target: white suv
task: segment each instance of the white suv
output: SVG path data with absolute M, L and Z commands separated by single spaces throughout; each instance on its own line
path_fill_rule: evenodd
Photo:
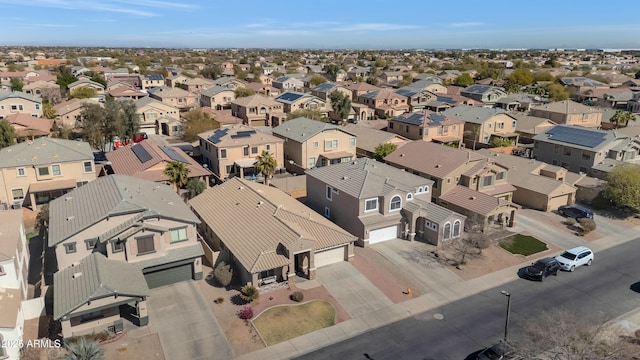
M 560 255 L 555 257 L 555 258 L 560 264 L 562 270 L 574 272 L 575 268 L 584 265 L 590 266 L 593 262 L 594 256 L 593 252 L 589 248 L 582 246 L 581 246 L 570 249 L 567 250 Z

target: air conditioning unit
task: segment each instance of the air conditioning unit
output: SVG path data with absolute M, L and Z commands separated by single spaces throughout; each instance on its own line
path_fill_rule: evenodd
M 14 203 L 12 207 L 14 209 L 21 209 L 22 207 L 22 203 L 18 202 L 16 203 Z

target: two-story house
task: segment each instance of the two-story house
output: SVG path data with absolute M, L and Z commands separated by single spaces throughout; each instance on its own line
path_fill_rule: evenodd
M 151 89 L 149 88 L 159 87 L 165 85 L 164 75 L 160 74 L 148 74 L 146 75 L 141 75 L 141 89 L 146 90 Z
M 357 139 L 356 151 L 356 155 L 358 158 L 363 157 L 374 158 L 376 148 L 382 144 L 394 144 L 396 148 L 401 146 L 410 141 L 409 139 L 394 133 L 356 124 L 349 123 L 343 126 L 349 132 L 355 135 Z
M 325 101 L 315 96 L 310 94 L 291 91 L 288 91 L 275 98 L 275 101 L 282 103 L 284 112 L 289 113 L 295 112 L 301 110 L 316 110 L 326 115 L 327 114 L 326 103 Z
M 186 79 L 179 84 L 181 88 L 188 91 L 192 93 L 198 93 L 206 90 L 216 85 L 214 81 L 209 79 L 196 77 L 197 78 L 192 78 Z
M 6 119 L 11 125 L 14 130 L 15 137 L 17 142 L 32 140 L 36 138 L 49 136 L 53 121 L 45 118 L 35 118 L 25 113 L 17 113 L 8 116 Z
M 160 128 L 162 123 L 174 121 L 180 119 L 180 110 L 179 108 L 155 99 L 151 97 L 144 97 L 135 102 L 136 107 L 141 129 L 154 129 L 156 133 L 160 133 Z
M 202 162 L 221 180 L 236 176 L 243 178 L 247 176 L 253 177 L 258 175 L 258 171 L 255 169 L 256 159 L 264 150 L 271 153 L 277 164 L 277 171 L 284 169 L 284 139 L 259 131 L 254 128 L 240 124 L 229 126 L 209 131 L 198 134 L 202 158 Z
M 61 91 L 60 86 L 55 83 L 55 81 L 43 81 L 39 80 L 37 81 L 33 81 L 28 83 L 23 86 L 22 91 L 27 94 L 33 96 L 38 97 L 47 98 L 51 101 L 61 98 Z
M 78 124 L 82 122 L 82 115 L 83 105 L 92 101 L 85 99 L 72 98 L 72 99 L 62 102 L 54 106 L 55 114 L 55 125 L 59 127 L 66 126 L 64 127 L 73 128 Z
M 343 261 L 349 261 L 354 255 L 353 245 L 356 238 L 284 192 L 276 188 L 238 178 L 233 178 L 221 184 L 206 190 L 188 202 L 201 220 L 200 232 L 211 248 L 220 252 L 218 258 L 234 264 L 235 271 L 242 284 L 249 284 L 259 287 L 292 279 L 301 274 L 303 278 L 314 279 L 317 268 Z M 246 219 L 261 226 L 238 226 L 238 219 Z
M 394 92 L 407 97 L 408 104 L 410 108 L 409 111 L 414 112 L 419 111 L 434 105 L 432 104 L 437 101 L 437 96 L 433 93 L 420 87 L 414 87 L 410 85 L 398 89 Z
M 471 106 L 457 106 L 443 111 L 442 114 L 448 117 L 456 118 L 465 122 L 464 127 L 464 138 L 466 146 L 474 149 L 479 143 L 485 147 L 489 145 L 494 137 L 510 141 L 514 145 L 517 143 L 518 135 L 516 131 L 517 120 L 502 109 L 477 107 Z
M 92 100 L 104 103 L 106 94 L 106 87 L 101 84 L 88 79 L 80 79 L 76 81 L 67 85 L 67 89 L 72 96 L 74 93 L 82 91 L 93 91 L 93 95 L 91 98 Z
M 21 302 L 27 298 L 29 253 L 23 221 L 23 213 L 19 210 L 2 210 L 0 214 L 0 307 L 1 311 L 0 316 L 0 359 L 20 359 L 20 348 L 16 346 L 7 346 L 7 344 L 19 344 L 23 337 L 24 329 L 24 314 Z
M 307 202 L 309 206 L 333 221 L 342 228 L 357 236 L 359 245 L 365 246 L 397 238 L 414 239 L 438 245 L 445 241 L 462 236 L 465 217 L 430 202 L 433 181 L 367 158 L 360 158 L 351 162 L 344 163 L 327 168 L 315 168 L 307 171 Z
M 245 87 L 247 84 L 247 82 L 236 78 L 235 77 L 231 77 L 225 76 L 226 77 L 221 77 L 215 80 L 214 81 L 215 85 L 227 87 L 231 89 L 235 89 L 241 87 Z
M 372 91 L 359 96 L 357 100 L 358 103 L 366 105 L 370 108 L 374 109 L 377 116 L 383 118 L 396 116 L 408 111 L 409 111 L 408 97 L 394 92 L 393 90 L 384 88 L 380 90 Z
M 387 131 L 400 135 L 412 140 L 421 140 L 438 142 L 458 147 L 462 142 L 465 123 L 461 120 L 428 110 L 423 110 L 419 112 L 405 113 L 399 116 L 394 117 L 388 121 Z
M 595 108 L 578 103 L 571 100 L 565 100 L 537 106 L 531 108 L 530 115 L 538 117 L 546 118 L 558 124 L 572 125 L 590 128 L 599 128 L 602 121 L 602 111 Z
M 283 91 L 287 91 L 291 90 L 295 91 L 300 90 L 304 87 L 304 81 L 300 79 L 290 76 L 282 76 L 277 78 L 273 81 L 271 85 L 275 88 L 280 89 Z
M 235 100 L 236 98 L 234 90 L 227 87 L 217 85 L 200 92 L 200 107 L 209 107 L 216 110 L 229 109 L 231 102 Z
M 238 98 L 231 102 L 232 115 L 243 119 L 245 124 L 253 127 L 260 126 L 271 126 L 274 124 L 278 124 L 284 118 L 283 105 L 271 98 L 258 94 L 257 94 L 246 97 Z
M 149 90 L 149 96 L 154 99 L 171 106 L 177 108 L 181 111 L 187 111 L 198 106 L 198 100 L 196 95 L 179 87 L 167 88 L 169 87 L 156 87 Z
M 507 97 L 507 93 L 502 89 L 494 86 L 474 84 L 465 88 L 460 91 L 460 95 L 479 101 L 489 106 L 491 106 L 501 99 Z
M 356 155 L 356 136 L 350 133 L 343 127 L 302 117 L 287 121 L 273 129 L 273 135 L 284 139 L 284 159 L 288 171 L 303 174 L 305 169 L 351 161 Z
M 12 114 L 19 113 L 26 113 L 33 117 L 42 117 L 42 100 L 38 97 L 33 96 L 19 91 L 12 91 L 14 92 L 0 93 L 0 120 Z
M 124 175 L 112 175 L 102 177 L 51 202 L 48 232 L 48 246 L 54 248 L 59 271 L 53 276 L 53 319 L 61 321 L 63 338 L 108 330 L 123 329 L 122 318 L 132 319 L 137 326 L 147 325 L 148 319 L 146 300 L 149 289 L 182 281 L 202 279 L 202 245 L 198 242 L 196 227 L 199 221 L 176 192 L 168 186 Z
M 93 151 L 88 143 L 54 138 L 43 137 L 30 141 L 26 141 L 0 149 L 0 194 L 0 204 L 17 208 L 27 205 L 33 209 L 39 205 L 45 204 L 73 189 L 96 179 Z

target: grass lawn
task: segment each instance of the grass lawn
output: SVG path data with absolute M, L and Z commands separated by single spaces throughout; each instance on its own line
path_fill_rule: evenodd
M 269 309 L 264 312 L 257 318 L 253 320 L 255 326 L 267 344 L 269 346 L 303 335 L 319 329 L 334 325 L 335 321 L 335 310 L 331 304 L 322 300 L 318 300 L 298 305 L 284 306 L 280 306 Z
M 499 242 L 499 246 L 510 252 L 514 254 L 521 254 L 527 256 L 549 249 L 546 244 L 533 237 L 520 234 L 515 234 L 504 239 Z

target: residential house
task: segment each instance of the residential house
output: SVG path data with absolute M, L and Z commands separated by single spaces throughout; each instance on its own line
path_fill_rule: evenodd
M 19 142 L 30 140 L 41 137 L 48 137 L 50 134 L 53 121 L 49 119 L 41 118 L 36 118 L 24 113 L 17 113 L 8 116 L 6 119 L 12 126 L 14 130 L 16 141 Z
M 202 161 L 221 181 L 231 177 L 238 176 L 242 178 L 246 176 L 255 177 L 260 174 L 255 167 L 258 156 L 264 151 L 268 151 L 276 161 L 277 172 L 281 172 L 284 167 L 284 139 L 259 131 L 254 128 L 240 124 L 228 126 L 199 134 L 199 145 Z
M 567 125 L 556 125 L 539 134 L 534 137 L 533 158 L 549 164 L 561 166 L 571 172 L 588 174 L 589 176 L 602 177 L 601 173 L 608 167 L 610 171 L 615 166 L 624 163 L 638 163 L 640 152 L 639 142 L 637 138 L 633 138 L 616 131 L 606 131 Z M 605 163 L 606 167 L 593 168 Z
M 201 107 L 200 109 L 205 113 L 209 114 L 214 122 L 218 124 L 218 128 L 221 127 L 226 127 L 231 126 L 237 124 L 242 124 L 243 120 L 237 117 L 232 115 L 231 109 L 221 110 L 215 110 L 209 107 Z
M 571 87 L 578 93 L 588 89 L 589 88 L 610 88 L 609 85 L 592 79 L 584 77 L 559 77 L 558 80 L 560 84 Z
M 491 142 L 493 138 L 498 138 L 509 141 L 513 144 L 517 144 L 518 135 L 516 132 L 517 121 L 513 116 L 501 109 L 469 106 L 458 106 L 445 110 L 442 114 L 448 117 L 456 118 L 465 122 L 464 129 L 464 134 L 465 146 L 475 149 L 478 144 L 482 147 L 487 147 Z
M 408 111 L 409 111 L 408 97 L 394 92 L 390 89 L 382 89 L 380 90 L 372 91 L 362 95 L 357 98 L 358 103 L 366 105 L 370 108 L 374 109 L 377 116 L 383 118 L 396 116 Z
M 371 75 L 371 68 L 369 67 L 357 66 L 347 71 L 347 79 L 348 79 L 355 82 L 365 81 L 363 80 L 367 78 Z
M 356 155 L 358 158 L 363 157 L 374 158 L 376 148 L 382 144 L 393 144 L 397 147 L 399 147 L 410 141 L 407 138 L 387 131 L 380 130 L 366 126 L 348 123 L 349 124 L 344 125 L 345 130 L 355 135 L 357 140 L 356 151 Z
M 398 150 L 386 156 L 384 160 L 390 165 L 433 181 L 431 200 L 445 207 L 467 216 L 469 228 L 476 228 L 483 231 L 487 230 L 489 226 L 496 222 L 507 224 L 511 227 L 514 223 L 517 205 L 510 203 L 515 189 L 509 182 L 507 168 L 486 157 L 465 149 L 457 149 L 431 142 L 421 141 L 414 141 L 403 146 Z M 458 187 L 466 187 L 478 202 L 480 207 L 489 206 L 479 213 L 464 211 L 464 199 L 456 196 L 450 196 L 444 201 L 443 197 Z M 487 196 L 503 200 L 498 202 L 486 198 Z M 468 191 L 459 192 L 467 195 Z
M 475 84 L 465 88 L 461 90 L 460 95 L 464 96 L 483 103 L 490 106 L 494 104 L 499 100 L 503 98 L 507 97 L 507 93 L 503 89 L 491 86 L 481 85 Z
M 576 187 L 571 184 L 567 181 L 567 170 L 563 168 L 547 164 L 543 162 L 522 157 L 494 152 L 489 149 L 479 149 L 479 153 L 492 159 L 497 163 L 509 169 L 509 183 L 515 187 L 512 200 L 514 203 L 534 209 L 544 211 L 556 210 L 558 207 L 575 203 L 576 199 Z
M 184 164 L 189 171 L 187 178 L 192 179 L 194 178 L 202 181 L 208 186 L 212 174 L 195 160 L 188 155 L 179 147 L 158 144 L 152 140 L 148 139 L 130 146 L 119 147 L 116 151 L 107 152 L 106 157 L 110 164 L 108 173 L 126 175 L 155 182 L 170 184 L 169 178 L 164 172 L 167 165 L 173 161 L 177 161 Z
M 30 206 L 33 210 L 38 205 L 44 204 L 76 188 L 96 179 L 93 151 L 88 143 L 77 141 L 43 137 L 28 141 L 0 149 L 0 183 L 4 185 L 0 192 L 0 204 L 17 208 L 24 206 Z
M 325 166 L 350 161 L 356 157 L 356 136 L 348 131 L 343 127 L 302 117 L 287 121 L 273 129 L 273 135 L 284 139 L 284 159 L 288 171 L 301 174 L 304 170 L 313 168 L 317 166 Z
M 180 116 L 179 114 L 180 110 L 177 107 L 155 99 L 151 97 L 145 97 L 136 101 L 135 103 L 137 110 L 136 112 L 139 117 L 141 129 L 155 129 L 155 133 L 160 133 L 163 127 L 166 126 L 173 121 L 179 120 Z
M 636 92 L 631 100 L 629 100 L 627 108 L 629 112 L 630 111 L 631 111 L 635 113 L 640 113 L 640 92 Z
M 266 96 L 273 97 L 280 95 L 281 92 L 280 89 L 277 89 L 270 85 L 263 83 L 256 83 L 250 82 L 245 85 L 245 88 L 252 90 L 254 90 L 257 94 L 261 94 Z
M 246 125 L 253 126 L 272 126 L 276 124 L 279 124 L 284 117 L 283 106 L 281 103 L 263 95 L 256 94 L 247 97 L 237 98 L 231 102 L 231 106 L 232 114 L 242 119 Z
M 69 128 L 75 127 L 78 122 L 82 123 L 82 115 L 83 105 L 92 101 L 85 99 L 72 98 L 72 99 L 62 102 L 56 105 L 52 108 L 55 110 L 55 126 L 60 127 L 65 126 Z
M 216 109 L 216 110 L 229 109 L 231 102 L 235 100 L 236 98 L 234 90 L 227 87 L 221 86 L 214 86 L 200 92 L 200 107 L 208 107 Z
M 511 116 L 516 119 L 516 131 L 519 135 L 519 143 L 524 144 L 532 144 L 534 136 L 543 132 L 556 125 L 556 123 L 546 118 L 544 118 L 517 113 L 511 113 Z
M 320 98 L 310 94 L 291 91 L 288 91 L 275 98 L 274 100 L 283 104 L 283 109 L 285 113 L 292 113 L 301 110 L 316 110 L 325 115 L 327 115 L 326 102 Z
M 201 220 L 200 232 L 211 248 L 220 252 L 219 258 L 232 263 L 241 283 L 261 287 L 274 283 L 284 282 L 299 276 L 314 280 L 317 268 L 343 261 L 349 261 L 354 255 L 353 244 L 357 238 L 329 221 L 284 192 L 276 188 L 238 178 L 232 178 L 220 185 L 210 188 L 188 202 Z M 238 219 L 248 219 L 257 226 L 239 226 Z
M 384 84 L 391 86 L 392 86 L 396 85 L 399 81 L 403 80 L 403 73 L 399 71 L 384 71 L 378 76 L 378 80 Z
M 239 87 L 246 87 L 247 82 L 242 80 L 237 79 L 233 77 L 220 77 L 214 81 L 215 85 L 223 86 L 228 88 L 235 89 Z
M 130 74 L 127 72 L 118 72 L 116 73 L 108 74 L 107 72 L 105 75 L 105 80 L 109 83 L 116 82 L 120 82 L 128 85 L 134 89 L 142 89 L 141 80 L 141 76 L 138 74 L 133 74 L 135 73 Z
M 352 98 L 352 94 L 351 90 L 347 89 L 345 86 L 330 82 L 326 82 L 315 87 L 311 90 L 311 94 L 325 101 L 329 106 L 331 101 L 329 96 L 332 92 L 337 91 L 350 98 Z
M 59 85 L 54 82 L 42 81 L 35 81 L 27 83 L 23 86 L 22 91 L 27 94 L 36 97 L 46 98 L 53 99 L 60 99 L 62 95 L 61 94 L 61 90 Z
M 277 78 L 273 81 L 271 85 L 275 88 L 282 90 L 282 92 L 292 90 L 297 91 L 301 90 L 304 86 L 304 82 L 300 79 L 290 76 L 282 76 Z
M 417 112 L 425 109 L 432 105 L 434 101 L 437 101 L 437 96 L 433 93 L 427 90 L 425 90 L 419 87 L 415 87 L 411 86 L 402 87 L 396 90 L 395 92 L 403 96 L 407 97 L 407 101 L 409 106 L 409 112 Z
M 102 103 L 105 102 L 105 86 L 101 84 L 88 79 L 81 79 L 67 85 L 67 89 L 72 96 L 77 92 L 84 91 L 93 91 L 93 95 L 90 99 L 97 101 Z
M 357 236 L 359 245 L 365 246 L 397 238 L 425 241 L 437 245 L 447 240 L 460 237 L 464 226 L 465 217 L 434 204 L 430 201 L 432 181 L 395 168 L 368 158 L 360 158 L 354 161 L 336 165 L 332 167 L 307 170 L 307 204 L 342 228 Z
M 433 79 L 428 79 L 416 81 L 409 85 L 409 87 L 419 89 L 430 92 L 437 95 L 444 94 L 448 94 L 448 88 L 441 83 L 443 82 L 432 78 Z
M 21 302 L 27 298 L 29 254 L 25 228 L 23 222 L 23 212 L 19 210 L 0 211 L 0 306 L 1 310 L 0 315 L 0 356 L 4 359 L 20 359 L 20 347 L 12 344 L 20 344 L 23 338 L 24 328 L 24 313 Z
M 510 94 L 505 97 L 498 99 L 494 105 L 494 106 L 509 111 L 529 111 L 532 106 L 538 106 L 546 103 L 549 99 L 535 95 L 524 93 L 518 93 L 514 94 Z
M 176 87 L 180 87 L 180 84 L 191 78 L 181 74 L 175 74 L 177 75 L 172 75 L 165 78 L 164 85 L 164 86 L 160 86 L 158 87 L 162 87 L 166 86 L 172 88 Z
M 558 124 L 573 125 L 590 128 L 599 128 L 602 120 L 602 112 L 598 109 L 569 100 L 564 100 L 538 106 L 531 108 L 530 115 L 549 119 Z
M 217 86 L 214 81 L 209 79 L 196 77 L 197 78 L 190 78 L 186 79 L 179 84 L 179 87 L 192 93 L 198 93 L 206 90 L 214 86 Z
M 137 100 L 144 97 L 146 97 L 149 95 L 147 93 L 139 90 L 132 87 L 126 86 L 117 86 L 108 89 L 107 92 L 112 98 L 117 99 L 126 99 Z
M 67 338 L 106 330 L 123 329 L 122 318 L 130 319 L 138 326 L 146 325 L 148 321 L 146 298 L 150 289 L 192 279 L 202 279 L 202 262 L 203 249 L 197 238 L 196 225 L 200 222 L 176 192 L 168 186 L 124 175 L 110 175 L 98 179 L 50 203 L 50 214 L 48 230 L 48 246 L 54 249 L 59 271 L 54 274 L 53 319 L 61 321 L 63 337 Z
M 382 88 L 370 84 L 365 82 L 358 82 L 352 83 L 341 84 L 351 91 L 351 98 L 352 102 L 357 102 L 357 100 L 360 96 L 370 92 L 381 90 Z
M 13 91 L 14 92 L 0 93 L 0 119 L 3 119 L 12 114 L 19 113 L 26 113 L 33 117 L 42 117 L 42 100 L 38 97 L 27 94 L 23 92 Z
M 198 106 L 198 99 L 196 95 L 190 92 L 177 87 L 170 88 L 166 87 L 157 87 L 149 90 L 149 97 L 155 99 L 171 106 L 179 109 L 181 112 L 188 111 Z
M 141 75 L 141 89 L 146 90 L 147 90 L 151 88 L 164 86 L 165 84 L 164 76 L 161 74 L 150 74 L 146 75 Z
M 438 142 L 458 147 L 462 144 L 464 128 L 465 123 L 461 120 L 428 110 L 423 110 L 418 112 L 406 113 L 395 117 L 389 120 L 387 131 L 401 135 L 412 140 L 421 140 Z

